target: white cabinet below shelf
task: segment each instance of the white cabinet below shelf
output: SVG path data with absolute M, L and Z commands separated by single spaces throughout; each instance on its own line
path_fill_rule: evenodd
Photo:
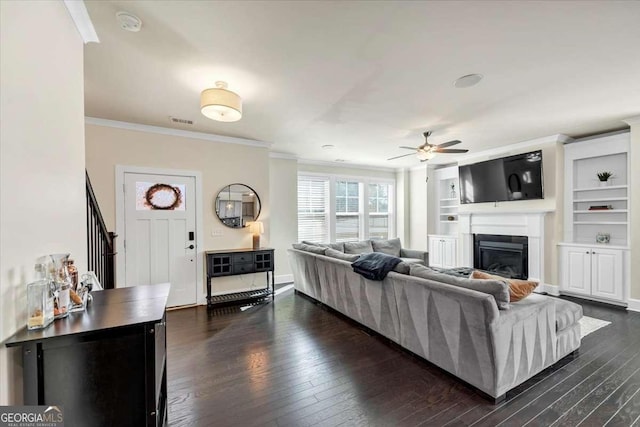
M 582 245 L 573 246 L 564 244 L 560 246 L 560 290 L 568 293 L 591 298 L 620 302 L 624 302 L 625 295 L 624 291 L 625 283 L 624 269 L 625 259 L 625 251 L 621 249 L 613 249 L 594 246 L 590 247 Z
M 458 266 L 457 257 L 457 238 L 448 236 L 438 236 L 433 235 L 428 236 L 429 256 L 429 265 L 433 267 L 448 268 L 453 268 Z

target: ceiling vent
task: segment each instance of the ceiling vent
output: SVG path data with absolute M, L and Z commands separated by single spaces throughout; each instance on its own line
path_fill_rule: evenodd
M 171 122 L 176 124 L 187 125 L 193 125 L 193 121 L 192 120 L 176 118 L 177 117 L 170 117 Z

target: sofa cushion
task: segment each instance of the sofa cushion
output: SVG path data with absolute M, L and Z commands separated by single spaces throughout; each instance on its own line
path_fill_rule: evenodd
M 506 280 L 509 285 L 510 302 L 516 302 L 522 300 L 532 293 L 534 289 L 538 286 L 538 282 L 517 279 L 503 278 L 500 276 L 490 274 L 482 271 L 474 270 L 471 274 L 470 279 L 479 279 Z
M 325 251 L 325 255 L 334 258 L 350 262 L 354 262 L 361 256 L 358 254 L 346 254 L 343 252 L 330 248 L 326 248 Z
M 509 309 L 509 288 L 506 282 L 501 280 L 482 280 L 457 277 L 437 272 L 429 268 L 419 264 L 410 264 L 410 275 L 440 282 L 451 285 L 470 289 L 492 295 L 496 302 L 498 308 L 502 310 Z
M 300 243 L 311 245 L 318 246 L 326 248 L 329 248 L 340 251 L 340 252 L 344 252 L 344 245 L 342 242 L 338 243 L 317 243 L 315 242 L 305 241 L 304 240 Z
M 582 307 L 578 304 L 568 301 L 556 298 L 554 298 L 556 314 L 556 331 L 562 331 L 571 327 L 577 323 L 583 316 Z
M 394 271 L 401 274 L 406 274 L 406 275 L 410 274 L 410 264 L 404 261 L 402 261 L 395 266 L 393 270 Z
M 295 249 L 313 253 L 318 254 L 324 255 L 327 248 L 322 247 L 318 246 L 301 243 L 299 244 L 294 244 L 291 246 Z
M 378 239 L 372 239 L 371 243 L 374 252 L 379 252 L 383 253 L 397 257 L 400 257 L 401 245 L 400 237 L 393 239 L 386 240 Z
M 404 262 L 408 264 L 420 264 L 424 265 L 424 261 L 423 259 L 415 258 L 406 258 L 400 257 L 400 259 Z
M 357 254 L 370 253 L 374 252 L 372 245 L 370 240 L 363 240 L 365 241 L 349 242 L 344 242 L 344 252 L 350 254 Z

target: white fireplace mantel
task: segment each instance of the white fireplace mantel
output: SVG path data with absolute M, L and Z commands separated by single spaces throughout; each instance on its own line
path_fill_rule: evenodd
M 544 258 L 545 216 L 554 210 L 542 210 L 515 211 L 505 211 L 497 212 L 493 211 L 459 212 L 459 226 L 461 253 L 461 262 L 463 266 L 473 267 L 474 234 L 490 234 L 528 237 L 528 269 L 529 279 L 537 281 L 544 285 Z M 540 286 L 541 292 L 546 286 Z

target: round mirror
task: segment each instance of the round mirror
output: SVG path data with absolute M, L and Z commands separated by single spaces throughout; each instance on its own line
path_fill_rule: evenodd
M 243 184 L 235 183 L 226 186 L 219 192 L 215 200 L 214 210 L 216 214 L 223 224 L 232 228 L 240 228 L 247 227 L 249 222 L 255 221 L 258 219 L 261 209 L 260 199 L 256 192 L 250 187 Z

